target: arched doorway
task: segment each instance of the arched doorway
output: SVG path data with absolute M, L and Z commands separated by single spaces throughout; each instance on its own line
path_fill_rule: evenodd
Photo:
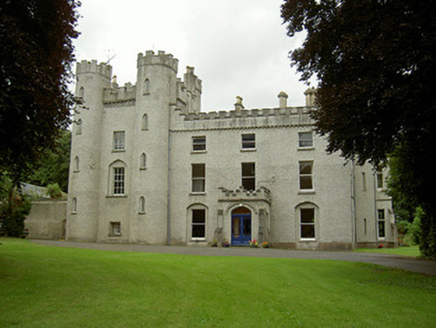
M 249 241 L 251 240 L 252 224 L 251 219 L 252 219 L 251 215 L 251 211 L 245 207 L 239 207 L 232 211 L 232 237 L 231 244 L 236 246 L 241 245 L 249 245 Z

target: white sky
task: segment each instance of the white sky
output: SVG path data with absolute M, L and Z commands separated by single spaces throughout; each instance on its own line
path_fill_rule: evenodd
M 284 0 L 102 0 L 82 0 L 78 30 L 81 34 L 75 42 L 77 61 L 95 59 L 99 62 L 104 62 L 114 55 L 110 63 L 119 85 L 129 82 L 136 84 L 136 59 L 139 52 L 143 53 L 147 50 L 162 50 L 175 56 L 179 61 L 178 77 L 183 77 L 187 66 L 195 66 L 195 73 L 203 82 L 202 111 L 233 110 L 236 96 L 241 96 L 246 109 L 278 106 L 278 95 L 281 90 L 289 95 L 288 106 L 300 106 L 305 104 L 303 92 L 309 87 L 301 82 L 294 68 L 290 68 L 289 51 L 294 49 L 302 42 L 288 37 L 280 15 L 280 7 Z

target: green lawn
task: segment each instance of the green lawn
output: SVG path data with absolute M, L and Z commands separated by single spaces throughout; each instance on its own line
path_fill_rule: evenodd
M 0 239 L 0 303 L 0 327 L 246 327 L 433 327 L 436 320 L 436 278 L 368 264 L 321 260 L 302 260 L 232 257 L 211 257 L 145 253 L 115 252 L 41 246 L 24 240 Z
M 354 250 L 354 251 L 359 252 L 364 252 L 379 253 L 395 255 L 414 257 L 416 257 L 420 256 L 419 246 L 415 245 L 415 246 L 404 247 L 404 246 L 396 248 L 389 248 L 371 249 L 359 248 Z

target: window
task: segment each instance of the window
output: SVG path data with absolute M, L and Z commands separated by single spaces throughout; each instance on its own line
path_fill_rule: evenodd
M 310 161 L 299 162 L 300 183 L 300 190 L 312 190 L 313 188 L 313 172 L 312 174 L 313 168 L 313 163 L 314 162 Z
M 381 238 L 385 238 L 385 212 L 382 208 L 381 210 L 378 210 L 378 237 Z
M 206 137 L 204 136 L 194 136 L 196 137 L 192 137 L 192 149 L 194 152 L 199 151 L 206 151 Z
M 145 169 L 146 167 L 146 155 L 147 154 L 143 153 L 140 158 L 140 169 Z
M 377 182 L 377 188 L 379 189 L 383 189 L 384 185 L 384 182 L 383 173 L 381 169 L 380 169 L 376 171 L 378 172 L 376 174 Z
M 205 164 L 192 164 L 192 192 L 197 193 L 201 192 L 205 192 Z
M 84 100 L 84 96 L 85 92 L 84 87 L 82 87 L 79 89 L 79 93 L 78 95 L 79 99 L 83 102 Z
M 123 131 L 117 131 L 115 132 L 114 133 L 114 141 L 113 148 L 116 152 L 117 151 L 125 150 L 125 132 Z
M 112 236 L 121 236 L 121 223 L 119 222 L 110 222 L 110 230 L 109 235 Z
M 255 135 L 256 134 L 243 134 L 242 137 L 242 149 L 254 149 L 256 148 Z
M 302 148 L 309 148 L 313 147 L 313 136 L 312 132 L 303 132 L 299 133 L 299 147 Z
M 242 163 L 242 187 L 246 190 L 255 190 L 256 183 L 255 178 L 255 163 Z
M 192 209 L 192 228 L 191 235 L 192 239 L 204 239 L 206 236 L 206 210 L 204 209 Z
M 148 130 L 148 115 L 146 114 L 144 114 L 142 118 L 142 124 L 141 129 L 144 130 Z
M 315 237 L 315 209 L 313 208 L 300 208 L 300 238 L 303 239 L 314 239 Z
M 77 213 L 77 198 L 73 198 L 72 201 L 71 207 L 72 205 L 71 211 L 73 214 Z
M 150 83 L 149 79 L 145 79 L 143 86 L 143 93 L 145 94 L 149 94 L 150 90 Z
M 76 124 L 76 135 L 81 135 L 82 133 L 82 121 L 83 120 L 79 119 Z
M 123 167 L 114 167 L 113 170 L 113 195 L 124 195 L 125 189 L 125 168 Z
M 79 157 L 76 156 L 74 162 L 74 172 L 78 172 L 80 167 L 80 162 Z
M 142 195 L 139 200 L 139 212 L 140 214 L 144 214 L 145 212 L 145 199 Z

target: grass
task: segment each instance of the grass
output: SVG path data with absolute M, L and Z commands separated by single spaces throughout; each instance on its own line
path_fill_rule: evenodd
M 350 263 L 337 261 L 231 257 L 214 257 L 126 252 L 116 252 L 42 246 L 24 240 L 0 239 L 0 307 L 0 327 L 234 327 L 433 327 L 436 320 L 436 278 L 362 263 Z
M 396 248 L 387 248 L 373 249 L 359 248 L 354 250 L 354 251 L 359 252 L 365 252 L 378 253 L 395 255 L 412 257 L 416 257 L 420 256 L 420 252 L 418 244 L 413 246 L 409 246 L 407 247 L 403 246 Z

